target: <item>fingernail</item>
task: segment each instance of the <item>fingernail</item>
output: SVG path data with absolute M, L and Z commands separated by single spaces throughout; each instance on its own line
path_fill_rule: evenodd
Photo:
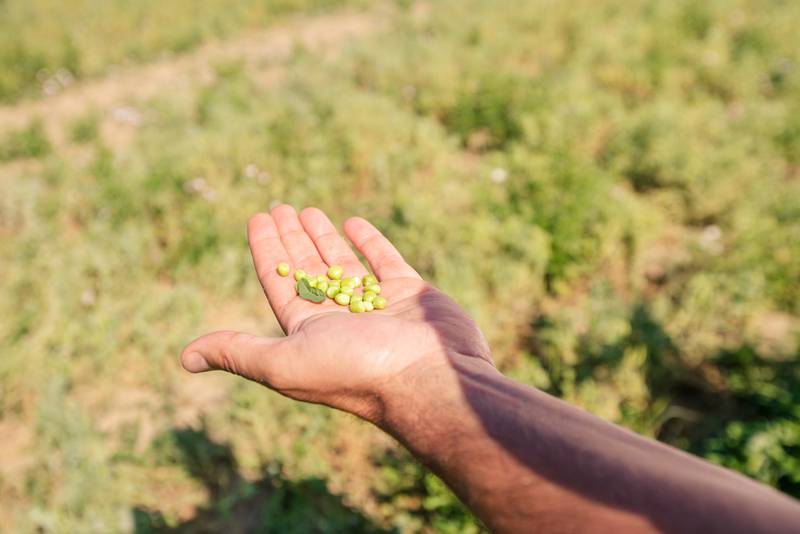
M 186 370 L 192 373 L 197 373 L 210 370 L 211 368 L 203 355 L 198 352 L 190 352 L 183 357 L 183 365 Z

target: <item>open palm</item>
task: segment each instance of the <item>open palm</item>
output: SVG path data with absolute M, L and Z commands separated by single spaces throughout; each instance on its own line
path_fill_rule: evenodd
M 299 216 L 291 206 L 279 205 L 270 212 L 253 215 L 248 224 L 248 239 L 258 277 L 273 310 L 287 337 L 268 338 L 230 331 L 215 332 L 197 339 L 183 350 L 183 367 L 192 372 L 222 369 L 259 382 L 292 398 L 325 404 L 362 415 L 376 408 L 369 404 L 387 381 L 402 379 L 405 369 L 443 363 L 454 353 L 490 360 L 488 347 L 476 324 L 451 299 L 425 282 L 381 233 L 363 218 L 351 218 L 345 224 L 345 234 L 367 260 L 379 280 L 388 305 L 385 310 L 356 314 L 330 300 L 317 304 L 298 298 L 294 288 L 294 279 L 277 275 L 276 267 L 281 261 L 312 274 L 324 274 L 329 265 L 342 265 L 345 276 L 366 275 L 367 271 L 326 215 L 316 208 L 306 208 Z

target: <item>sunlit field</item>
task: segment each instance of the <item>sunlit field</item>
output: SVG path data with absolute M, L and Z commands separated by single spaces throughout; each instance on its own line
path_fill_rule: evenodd
M 478 532 L 484 530 L 447 489 L 388 436 L 353 417 L 287 400 L 255 384 L 223 374 L 188 375 L 177 359 L 183 344 L 211 329 L 229 328 L 270 335 L 280 332 L 252 270 L 244 233 L 247 217 L 278 202 L 321 207 L 339 224 L 352 214 L 367 217 L 386 233 L 424 277 L 454 297 L 481 324 L 502 372 L 640 433 L 657 438 L 800 497 L 800 3 L 788 1 L 505 1 L 357 2 L 308 0 L 165 2 L 0 0 L 0 528 L 13 532 L 154 532 L 176 528 L 186 532 Z

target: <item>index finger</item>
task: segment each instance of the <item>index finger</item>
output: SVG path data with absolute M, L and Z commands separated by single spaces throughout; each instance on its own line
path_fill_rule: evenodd
M 344 229 L 347 236 L 368 261 L 374 273 L 382 280 L 397 278 L 412 278 L 421 279 L 420 275 L 409 265 L 405 261 L 397 250 L 385 236 L 370 223 L 361 217 L 352 217 L 345 222 Z
M 286 331 L 287 323 L 285 310 L 286 306 L 295 296 L 293 284 L 289 283 L 277 273 L 277 265 L 282 262 L 291 263 L 287 252 L 280 238 L 275 222 L 268 213 L 257 213 L 249 219 L 247 229 L 248 241 L 256 272 L 259 280 L 275 315 Z

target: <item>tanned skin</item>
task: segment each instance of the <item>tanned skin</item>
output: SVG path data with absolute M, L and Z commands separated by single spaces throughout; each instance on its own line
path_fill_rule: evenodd
M 268 338 L 228 331 L 211 333 L 190 343 L 182 354 L 182 364 L 190 373 L 224 370 L 258 382 L 293 399 L 322 404 L 360 416 L 392 435 L 442 478 L 491 530 L 498 532 L 670 532 L 779 533 L 800 532 L 800 504 L 763 485 L 602 420 L 535 389 L 507 379 L 493 367 L 490 348 L 474 321 L 450 298 L 424 281 L 380 232 L 363 218 L 350 218 L 344 225 L 344 234 L 367 259 L 390 304 L 380 312 L 354 314 L 329 300 L 317 305 L 296 297 L 293 278 L 279 276 L 275 268 L 281 261 L 311 273 L 324 273 L 329 265 L 341 264 L 347 277 L 368 273 L 323 211 L 309 207 L 299 214 L 289 205 L 279 205 L 269 213 L 258 213 L 248 222 L 248 238 L 258 278 L 286 337 Z

